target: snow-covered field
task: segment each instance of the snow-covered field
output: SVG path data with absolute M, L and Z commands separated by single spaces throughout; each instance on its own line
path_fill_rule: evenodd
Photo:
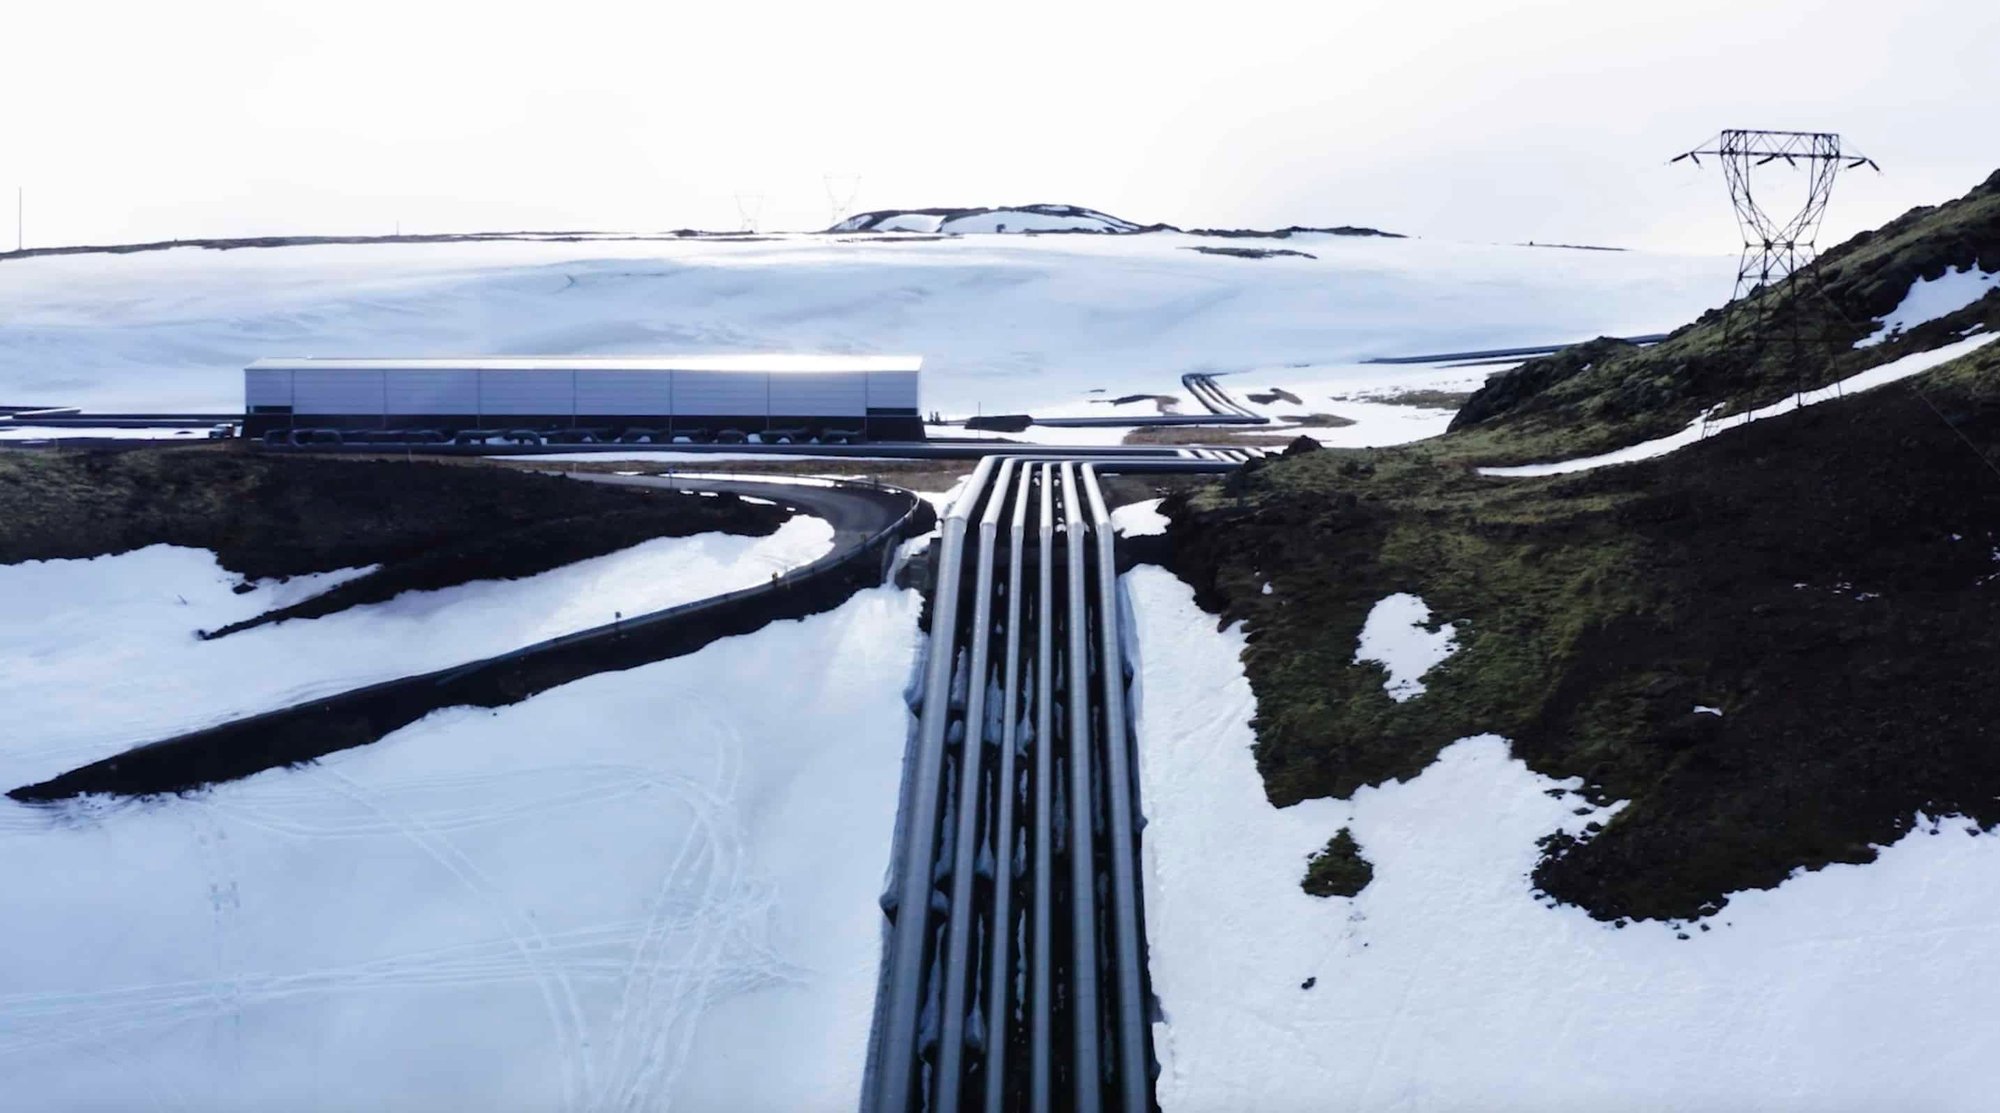
M 0 627 L 0 700 L 13 724 L 0 748 L 0 790 L 30 783 L 143 742 L 372 682 L 450 666 L 612 621 L 615 614 L 636 615 L 767 581 L 773 573 L 811 561 L 829 550 L 833 532 L 824 520 L 799 514 L 763 538 L 716 533 L 656 540 L 518 580 L 474 582 L 436 591 L 414 592 L 314 619 L 289 620 L 202 642 L 194 636 L 315 595 L 353 572 L 258 583 L 245 595 L 231 590 L 240 582 L 204 550 L 158 545 L 116 556 L 0 565 L 0 598 L 8 602 Z
M 0 1108 L 17 1109 L 358 1110 L 852 1110 L 858 1101 L 882 919 L 875 903 L 888 854 L 909 715 L 902 695 L 916 646 L 917 593 L 881 587 L 825 614 L 715 643 L 696 654 L 565 685 L 505 710 L 443 710 L 375 744 L 182 798 L 31 810 L 0 797 L 0 941 Z M 166 588 L 150 578 L 138 599 L 97 599 L 102 620 L 40 635 L 76 667 L 59 678 L 75 700 L 127 683 L 115 657 L 79 672 L 121 613 L 145 631 Z M 396 639 L 380 636 L 347 652 L 389 651 Z M 213 686 L 241 680 L 240 669 L 209 676 Z M 377 621 L 377 635 L 410 629 Z
M 0 403 L 79 405 L 101 411 L 228 410 L 241 404 L 241 367 L 259 356 L 809 351 L 923 355 L 923 408 L 947 414 L 1105 412 L 1090 400 L 1138 392 L 1178 394 L 1185 371 L 1227 372 L 1232 393 L 1278 385 L 1306 386 L 1298 412 L 1352 415 L 1330 396 L 1438 385 L 1438 370 L 1357 365 L 1365 357 L 1541 343 L 1656 331 L 1689 320 L 1727 291 L 1731 259 L 1314 235 L 1291 236 L 1284 245 L 1317 256 L 1244 259 L 1185 250 L 1222 240 L 1162 232 L 1154 235 L 974 236 L 907 242 L 890 237 L 789 236 L 763 241 L 380 244 L 30 258 L 0 266 Z M 1476 386 L 1485 369 L 1458 369 L 1445 376 Z
M 1867 866 L 1831 866 L 1766 891 L 1737 893 L 1710 925 L 1633 924 L 1621 929 L 1535 900 L 1529 880 L 1541 836 L 1603 818 L 1565 785 L 1531 773 L 1494 735 L 1458 740 L 1416 779 L 1280 810 L 1269 806 L 1251 755 L 1254 698 L 1240 666 L 1241 628 L 1218 634 L 1185 585 L 1163 570 L 1143 566 L 1123 578 L 1135 619 L 1150 968 L 1165 1015 L 1154 1031 L 1163 1069 L 1158 1096 L 1167 1113 L 1269 1110 L 1974 1110 L 1991 1108 L 2000 1066 L 1990 1047 L 1992 996 L 2000 980 L 2000 934 L 1992 930 L 2000 891 L 2000 838 L 1972 837 L 1966 821 L 1929 819 Z M 1376 873 L 1355 898 L 1314 898 L 1298 888 L 1308 857 L 1347 826 Z

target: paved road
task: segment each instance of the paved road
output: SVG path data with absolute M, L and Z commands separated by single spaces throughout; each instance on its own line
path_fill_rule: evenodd
M 566 474 L 574 480 L 610 485 L 699 492 L 705 491 L 761 498 L 830 523 L 836 533 L 830 550 L 820 561 L 839 562 L 897 520 L 907 510 L 911 494 L 894 488 L 872 489 L 866 486 L 784 482 L 780 480 L 685 478 L 670 476 L 625 476 L 580 472 Z
M 503 706 L 595 673 L 633 667 L 696 651 L 719 638 L 751 632 L 775 620 L 801 617 L 835 607 L 860 587 L 881 582 L 896 540 L 910 529 L 928 524 L 928 506 L 909 491 L 851 483 L 822 487 L 744 480 L 668 480 L 645 477 L 589 476 L 591 482 L 729 492 L 767 499 L 829 520 L 836 532 L 830 552 L 767 583 L 569 634 L 495 656 L 415 676 L 374 684 L 149 743 L 8 793 L 22 802 L 56 801 L 87 793 L 138 795 L 185 791 L 371 743 L 441 707 Z
M 1503 360 L 1517 357 L 1526 358 L 1553 354 L 1575 344 L 1564 344 L 1388 357 L 1379 357 L 1362 360 L 1368 364 L 1423 364 L 1478 360 Z M 1627 343 L 1638 345 L 1651 345 L 1665 340 L 1669 334 L 1661 333 L 1621 338 Z

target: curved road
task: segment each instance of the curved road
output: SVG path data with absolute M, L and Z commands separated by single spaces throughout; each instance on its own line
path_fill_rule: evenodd
M 753 587 L 614 622 L 452 667 L 366 686 L 149 743 L 7 793 L 22 802 L 48 802 L 86 794 L 144 795 L 185 791 L 367 744 L 443 706 L 506 706 L 558 685 L 600 672 L 634 667 L 695 651 L 720 638 L 751 632 L 775 620 L 799 617 L 831 609 L 884 576 L 896 541 L 919 527 L 929 529 L 929 506 L 907 490 L 856 483 L 820 486 L 744 480 L 673 480 L 654 477 L 589 477 L 588 481 L 692 491 L 728 492 L 765 499 L 827 520 L 836 532 L 831 550 L 820 558 Z

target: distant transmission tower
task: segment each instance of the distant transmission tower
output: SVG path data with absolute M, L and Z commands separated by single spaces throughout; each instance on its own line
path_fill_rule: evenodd
M 740 192 L 734 195 L 740 219 L 739 231 L 753 233 L 757 231 L 765 196 L 764 194 L 755 192 Z
M 1801 343 L 1807 339 L 1798 306 L 1797 274 L 1817 291 L 1816 240 L 1838 171 L 1866 166 L 1881 170 L 1872 159 L 1844 147 L 1837 133 L 1726 129 L 1700 147 L 1676 156 L 1671 162 L 1689 160 L 1699 167 L 1702 155 L 1721 161 L 1744 243 L 1729 314 L 1730 334 L 1752 336 L 1759 340 Z M 1806 172 L 1806 190 L 1801 204 L 1782 222 L 1764 207 L 1753 185 L 1754 170 L 1779 161 Z M 1765 297 L 1749 300 L 1761 290 Z
M 827 174 L 823 178 L 831 213 L 828 225 L 829 230 L 850 214 L 858 193 L 861 179 L 859 175 L 839 175 Z

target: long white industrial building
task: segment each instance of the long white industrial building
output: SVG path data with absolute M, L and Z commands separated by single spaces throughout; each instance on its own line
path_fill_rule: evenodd
M 256 436 L 285 429 L 428 429 L 450 434 L 469 429 L 653 431 L 698 437 L 735 433 L 920 440 L 919 391 L 920 356 L 820 356 L 776 354 L 667 357 L 530 357 L 366 359 L 289 358 L 260 360 L 245 369 L 246 434 Z

